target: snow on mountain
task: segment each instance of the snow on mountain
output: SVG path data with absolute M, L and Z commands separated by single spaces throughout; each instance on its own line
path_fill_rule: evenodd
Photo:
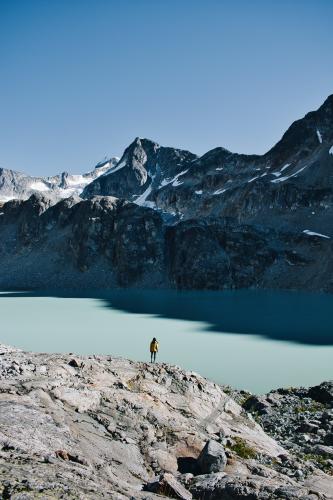
M 80 195 L 86 186 L 99 177 L 107 173 L 116 166 L 120 158 L 114 157 L 110 159 L 105 159 L 97 164 L 95 168 L 90 172 L 83 174 L 70 174 L 66 172 L 50 177 L 33 177 L 20 172 L 7 169 L 0 169 L 0 202 L 6 202 L 13 199 L 20 199 L 24 200 L 29 198 L 33 193 L 38 192 L 48 194 L 56 199 L 67 198 L 74 195 Z
M 27 201 L 4 203 L 0 219 L 2 272 L 0 277 L 3 287 L 41 287 L 53 280 L 55 286 L 125 286 L 151 287 L 170 286 L 182 289 L 261 288 L 318 290 L 333 293 L 332 223 L 333 211 L 333 94 L 317 110 L 294 122 L 276 145 L 263 155 L 245 155 L 231 152 L 220 146 L 199 157 L 188 151 L 161 146 L 148 139 L 136 138 L 125 150 L 120 160 L 104 160 L 90 173 L 71 175 L 66 173 L 46 178 L 33 178 L 17 172 L 0 170 L 0 193 L 2 201 L 7 197 L 26 198 L 33 194 Z M 22 273 L 21 269 L 29 269 L 29 273 Z M 70 198 L 74 193 L 81 196 Z

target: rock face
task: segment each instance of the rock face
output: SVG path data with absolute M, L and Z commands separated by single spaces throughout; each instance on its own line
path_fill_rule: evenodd
M 43 288 L 47 282 L 50 287 L 84 288 L 88 286 L 95 287 L 130 286 L 150 284 L 154 286 L 160 286 L 164 279 L 164 228 L 160 214 L 146 208 L 141 208 L 126 201 L 108 197 L 98 197 L 86 201 L 70 198 L 53 205 L 48 198 L 42 195 L 33 195 L 28 201 L 12 201 L 5 204 L 0 217 L 1 234 L 0 251 L 3 273 L 0 279 L 0 287 L 28 287 Z
M 127 148 L 116 167 L 111 170 L 109 174 L 97 179 L 85 188 L 82 196 L 87 198 L 97 195 L 109 195 L 127 199 L 134 201 L 140 205 L 155 207 L 155 203 L 151 200 L 151 196 L 162 187 L 170 184 L 174 186 L 180 184 L 180 178 L 189 169 L 191 164 L 196 160 L 197 156 L 187 151 L 166 147 L 162 147 L 151 140 L 136 138 L 132 144 Z
M 279 142 L 263 156 L 239 155 L 218 147 L 199 158 L 190 152 L 161 146 L 147 139 L 136 139 L 125 151 L 119 162 L 111 161 L 98 166 L 96 173 L 74 179 L 64 174 L 56 180 L 53 189 L 51 179 L 34 181 L 43 193 L 35 194 L 26 202 L 14 200 L 4 204 L 0 210 L 0 255 L 4 265 L 0 280 L 0 287 L 50 287 L 71 288 L 115 286 L 170 287 L 185 289 L 262 288 L 276 288 L 333 292 L 333 235 L 331 222 L 333 211 L 333 95 L 318 109 L 292 124 Z M 21 174 L 0 171 L 0 193 L 19 192 L 18 184 L 26 183 Z M 81 194 L 59 202 L 58 192 Z M 31 193 L 31 178 L 24 191 L 26 197 Z
M 222 388 L 192 372 L 186 372 L 177 367 L 161 364 L 136 363 L 123 359 L 104 356 L 79 357 L 71 355 L 26 353 L 15 349 L 0 346 L 0 496 L 5 499 L 66 498 L 70 499 L 129 498 L 160 499 L 160 495 L 186 499 L 263 499 L 300 498 L 304 500 L 333 499 L 333 477 L 320 470 L 312 461 L 308 462 L 285 449 L 266 433 Z M 202 475 L 201 467 L 206 467 L 208 458 L 210 466 L 214 463 L 225 470 Z

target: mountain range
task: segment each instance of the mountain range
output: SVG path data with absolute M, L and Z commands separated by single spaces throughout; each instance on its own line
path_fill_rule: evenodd
M 62 174 L 52 177 L 33 177 L 0 168 L 0 225 L 1 287 L 98 287 L 130 286 L 145 287 L 173 287 L 191 289 L 215 289 L 249 287 L 333 291 L 332 219 L 333 197 L 333 95 L 330 95 L 319 109 L 294 122 L 275 146 L 263 155 L 248 155 L 233 153 L 219 146 L 200 157 L 190 152 L 160 145 L 148 139 L 136 138 L 126 149 L 120 159 L 114 158 L 99 163 L 91 173 L 79 175 Z

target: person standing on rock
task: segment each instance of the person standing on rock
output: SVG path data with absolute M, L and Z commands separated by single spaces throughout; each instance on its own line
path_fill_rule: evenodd
M 158 351 L 159 345 L 157 339 L 154 337 L 150 344 L 150 350 L 151 358 L 151 362 L 155 362 L 156 358 L 156 354 Z

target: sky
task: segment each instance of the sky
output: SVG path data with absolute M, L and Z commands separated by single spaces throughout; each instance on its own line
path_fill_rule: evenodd
M 274 145 L 294 120 L 319 107 L 329 94 L 333 93 L 333 0 L 100 0 L 0 0 L 0 167 L 23 171 L 32 175 L 49 175 L 64 171 L 75 173 L 88 171 L 105 156 L 120 156 L 125 148 L 137 136 L 150 138 L 163 145 L 181 148 L 200 154 L 219 145 L 238 153 L 264 153 Z

